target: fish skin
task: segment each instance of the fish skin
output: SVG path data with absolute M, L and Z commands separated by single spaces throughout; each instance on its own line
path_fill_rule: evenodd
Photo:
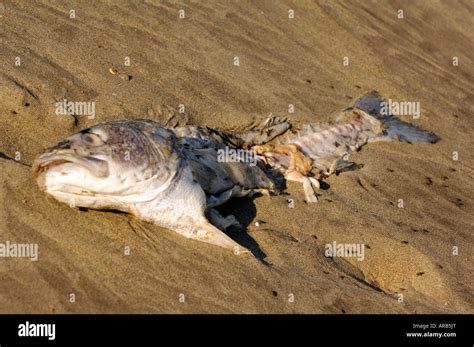
M 390 115 L 384 117 L 380 113 L 381 96 L 372 92 L 357 100 L 353 106 L 338 113 L 327 124 L 310 124 L 295 130 L 285 118 L 270 117 L 245 132 L 227 132 L 204 127 L 167 128 L 151 120 L 123 120 L 103 122 L 70 136 L 51 147 L 36 158 L 33 167 L 40 188 L 61 202 L 78 207 L 119 210 L 136 215 L 140 219 L 171 229 L 186 237 L 231 249 L 237 254 L 249 252 L 213 225 L 224 227 L 239 224 L 233 216 L 223 217 L 213 208 L 232 198 L 256 194 L 278 194 L 285 179 L 302 183 L 307 202 L 315 202 L 319 181 L 334 173 L 361 167 L 348 161 L 347 155 L 368 143 L 379 141 L 436 142 L 439 138 L 435 135 Z M 250 151 L 258 156 L 257 165 L 251 165 L 247 162 L 218 161 L 218 151 L 227 147 L 235 150 Z

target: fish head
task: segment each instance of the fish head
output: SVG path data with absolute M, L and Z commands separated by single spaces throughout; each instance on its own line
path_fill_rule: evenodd
M 78 207 L 121 210 L 128 211 L 130 203 L 150 200 L 166 188 L 180 167 L 180 156 L 175 146 L 174 134 L 165 128 L 145 122 L 131 121 L 115 121 L 102 123 L 70 136 L 49 148 L 35 159 L 33 167 L 40 189 L 50 194 L 59 201 Z

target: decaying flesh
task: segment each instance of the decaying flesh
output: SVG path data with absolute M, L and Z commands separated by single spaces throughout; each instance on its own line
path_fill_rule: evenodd
M 389 115 L 385 116 L 380 114 L 381 99 L 377 93 L 373 92 L 361 98 L 350 108 L 341 112 L 328 124 L 312 125 L 290 130 L 291 126 L 284 118 L 270 117 L 262 123 L 245 132 L 225 132 L 213 129 L 196 127 L 166 128 L 158 123 L 148 120 L 103 122 L 67 138 L 48 149 L 35 160 L 34 168 L 40 188 L 58 200 L 75 207 L 118 210 L 134 214 L 139 218 L 173 230 L 187 237 L 231 249 L 236 253 L 246 253 L 246 249 L 238 244 L 221 231 L 238 223 L 233 216 L 222 217 L 214 208 L 232 198 L 256 194 L 278 194 L 283 179 L 302 182 L 307 202 L 317 202 L 316 192 L 319 187 L 319 181 L 336 172 L 353 169 L 358 167 L 348 161 L 348 154 L 369 142 L 386 140 L 400 140 L 410 142 L 436 142 L 436 136 Z M 243 151 L 250 151 L 257 154 L 257 163 L 219 160 L 218 153 L 226 148 Z

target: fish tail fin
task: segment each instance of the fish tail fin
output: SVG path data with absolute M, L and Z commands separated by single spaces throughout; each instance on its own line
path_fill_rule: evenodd
M 436 134 L 427 131 L 419 127 L 403 121 L 393 116 L 380 119 L 385 127 L 384 135 L 379 138 L 375 138 L 374 141 L 395 140 L 412 143 L 421 142 L 437 143 L 440 139 Z
M 358 99 L 354 104 L 354 107 L 362 110 L 380 121 L 383 125 L 384 129 L 383 134 L 374 137 L 370 139 L 371 142 L 376 141 L 402 141 L 412 143 L 423 142 L 435 143 L 441 139 L 435 134 L 407 122 L 403 121 L 391 114 L 383 114 L 382 110 L 384 101 L 377 91 L 373 91 Z

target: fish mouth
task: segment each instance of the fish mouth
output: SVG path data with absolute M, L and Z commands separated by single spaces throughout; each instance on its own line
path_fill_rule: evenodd
M 38 176 L 44 172 L 54 167 L 62 165 L 68 163 L 73 163 L 81 166 L 88 170 L 92 174 L 97 177 L 107 177 L 109 173 L 108 163 L 104 160 L 98 159 L 91 156 L 81 157 L 77 157 L 71 154 L 45 153 L 35 159 L 33 166 L 33 171 L 36 176 Z

